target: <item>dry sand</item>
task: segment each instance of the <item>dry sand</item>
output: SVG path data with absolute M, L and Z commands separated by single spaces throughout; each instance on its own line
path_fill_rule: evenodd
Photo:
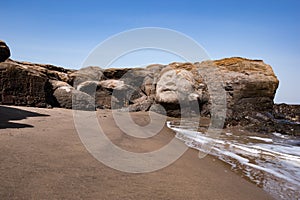
M 91 156 L 81 142 L 75 129 L 71 110 L 61 109 L 41 109 L 37 108 L 0 106 L 0 199 L 95 199 L 207 199 L 272 199 L 262 189 L 245 180 L 230 170 L 228 165 L 209 156 L 199 160 L 197 150 L 190 149 L 176 162 L 165 168 L 152 173 L 136 174 L 125 173 L 109 168 Z M 174 137 L 174 133 L 166 127 L 157 136 L 147 139 L 133 139 L 120 131 L 114 122 L 110 111 L 100 110 L 97 114 L 102 127 L 109 138 L 116 144 L 121 147 L 132 151 L 141 152 L 149 151 L 163 146 Z M 132 113 L 133 119 L 139 124 L 145 124 L 149 121 L 147 113 Z

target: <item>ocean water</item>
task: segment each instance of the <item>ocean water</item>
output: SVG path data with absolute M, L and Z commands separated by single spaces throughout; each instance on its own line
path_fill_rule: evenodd
M 199 122 L 194 122 L 190 120 L 185 120 L 181 121 L 168 121 L 167 126 L 176 132 L 176 137 L 185 142 L 185 144 L 192 148 L 199 150 L 203 153 L 212 155 L 230 165 L 232 170 L 241 175 L 246 179 L 254 183 L 258 186 L 262 188 L 270 194 L 276 199 L 288 199 L 292 200 L 296 199 L 300 199 L 300 138 L 298 137 L 284 135 L 280 133 L 264 134 L 251 133 L 238 128 L 226 129 L 222 130 L 221 134 L 216 137 L 209 137 L 204 128 L 200 130 L 197 128 Z M 206 148 L 209 144 L 210 148 Z

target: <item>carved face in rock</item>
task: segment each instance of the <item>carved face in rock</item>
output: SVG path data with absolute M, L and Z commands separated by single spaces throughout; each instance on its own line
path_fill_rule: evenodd
M 195 91 L 194 87 L 195 85 L 195 80 L 192 73 L 191 72 L 184 69 L 168 69 L 164 71 L 163 71 L 157 83 L 156 90 L 156 101 L 162 103 L 173 103 L 177 104 L 181 101 L 189 101 L 196 100 L 199 96 Z

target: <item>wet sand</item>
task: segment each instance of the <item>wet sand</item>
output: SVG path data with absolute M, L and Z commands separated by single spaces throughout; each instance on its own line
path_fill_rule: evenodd
M 90 155 L 83 145 L 76 131 L 71 110 L 61 109 L 41 109 L 37 108 L 0 106 L 0 199 L 272 199 L 262 189 L 247 181 L 231 171 L 228 165 L 210 156 L 200 159 L 196 150 L 190 149 L 174 163 L 167 167 L 151 173 L 133 174 L 117 171 L 106 166 Z M 158 135 L 148 139 L 134 139 L 121 131 L 114 122 L 110 111 L 104 110 L 98 110 L 97 115 L 102 128 L 113 143 L 127 150 L 138 152 L 145 152 L 157 149 L 165 145 L 174 137 L 174 133 L 165 126 Z M 137 124 L 146 125 L 149 121 L 147 113 L 131 113 Z

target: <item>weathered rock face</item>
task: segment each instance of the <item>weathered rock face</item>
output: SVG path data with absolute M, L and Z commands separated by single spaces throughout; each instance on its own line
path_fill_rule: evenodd
M 4 62 L 0 63 L 0 103 L 3 104 L 30 106 L 44 107 L 49 106 L 55 106 L 57 105 L 53 99 L 53 90 L 51 85 L 50 80 L 68 81 L 68 74 L 73 71 L 51 65 L 46 65 L 36 64 L 25 62 L 21 62 L 13 61 L 8 59 Z
M 9 48 L 4 41 L 0 40 L 0 62 L 3 62 L 9 58 L 11 54 L 10 55 L 10 50 Z
M 171 68 L 166 68 L 162 71 L 156 87 L 156 100 L 159 104 L 160 103 L 179 104 L 181 100 L 181 102 L 188 101 L 197 100 L 198 96 L 195 92 L 194 88 L 195 82 L 194 78 L 192 73 L 188 71 L 183 69 L 179 69 L 175 70 L 170 67 Z
M 71 109 L 84 110 L 95 110 L 95 103 L 93 98 L 87 94 L 83 92 L 76 90 L 71 86 L 69 85 L 59 86 L 54 92 L 53 95 L 55 98 L 57 102 L 59 107 Z
M 108 68 L 110 69 L 105 69 L 103 72 L 104 76 L 108 79 L 119 79 L 125 75 L 123 74 L 125 74 L 130 70 L 132 69 L 129 68 Z
M 200 111 L 198 102 L 204 102 L 205 85 L 202 82 L 202 78 L 200 74 L 195 70 L 196 68 L 193 64 L 189 63 L 182 64 L 176 63 L 172 63 L 161 71 L 158 77 L 156 88 L 156 94 L 155 101 L 160 104 L 167 110 L 167 114 L 174 116 L 181 116 L 192 112 L 198 115 Z
M 252 115 L 253 112 L 272 112 L 273 106 L 273 101 L 279 82 L 272 69 L 270 65 L 265 64 L 262 60 L 251 60 L 240 58 L 230 58 L 216 61 L 213 62 L 219 69 L 223 79 L 224 83 L 224 88 L 226 92 L 227 102 L 227 118 L 228 123 L 233 124 L 237 123 L 241 124 L 247 115 Z M 247 123 L 247 120 L 244 121 Z
M 146 96 L 144 96 L 140 98 L 135 100 L 135 103 L 130 105 L 124 109 L 127 110 L 130 112 L 145 111 L 149 111 L 150 107 L 154 104 L 154 99 L 150 98 Z
M 81 83 L 87 81 L 100 81 L 106 78 L 103 75 L 103 71 L 101 68 L 93 66 L 91 66 L 89 67 L 83 68 L 77 71 L 75 71 L 69 75 L 70 77 L 69 81 L 67 82 L 71 85 L 73 85 L 76 87 Z
M 30 106 L 45 107 L 47 100 L 47 93 L 51 88 L 49 83 L 47 77 L 39 73 L 35 72 L 13 63 L 8 63 L 0 63 L 0 101 L 2 104 L 15 105 Z
M 220 78 L 223 82 L 226 95 L 227 104 L 226 107 L 226 126 L 235 125 L 241 125 L 249 130 L 261 132 L 271 132 L 276 130 L 278 123 L 272 114 L 273 110 L 273 101 L 279 82 L 271 67 L 260 60 L 252 60 L 241 58 L 229 58 L 210 62 L 204 62 L 199 64 L 199 66 L 209 66 L 212 64 L 217 70 Z M 210 110 L 210 101 L 206 106 L 206 110 Z
M 95 98 L 95 100 L 97 108 L 102 108 L 111 109 L 112 107 L 112 101 L 120 103 L 119 102 L 115 97 L 114 99 L 113 92 L 115 90 L 119 90 L 126 89 L 126 86 L 123 81 L 111 79 L 107 80 L 99 81 L 88 81 L 84 82 L 78 86 L 79 90 L 84 92 Z
M 278 132 L 288 134 L 296 135 L 300 136 L 300 105 L 294 105 L 280 104 L 276 104 L 274 105 L 272 123 L 273 121 L 274 129 Z
M 197 107 L 202 116 L 210 116 L 212 107 L 212 95 L 217 99 L 222 99 L 226 100 L 226 125 L 241 125 L 252 130 L 264 132 L 276 131 L 276 127 L 280 127 L 273 115 L 273 100 L 279 82 L 271 67 L 260 60 L 252 60 L 241 58 L 229 58 L 215 61 L 207 61 L 200 63 L 173 63 L 162 68 L 157 77 L 156 92 L 156 102 L 163 106 L 166 110 L 168 115 L 175 116 L 180 116 L 185 113 L 197 113 Z M 210 91 L 208 86 L 209 82 L 220 82 L 222 86 L 223 95 L 211 86 Z
M 273 114 L 275 118 L 280 119 L 287 119 L 291 121 L 296 123 L 300 123 L 300 105 L 291 105 L 285 104 L 281 103 L 283 104 L 276 104 L 274 105 Z
M 108 80 L 100 81 L 96 92 L 96 102 L 99 107 L 101 107 L 113 109 L 119 109 L 125 107 L 127 107 L 132 104 L 136 103 L 136 100 L 140 98 L 145 96 L 141 91 L 140 89 L 127 84 L 122 80 L 121 79 L 117 80 L 110 79 Z

